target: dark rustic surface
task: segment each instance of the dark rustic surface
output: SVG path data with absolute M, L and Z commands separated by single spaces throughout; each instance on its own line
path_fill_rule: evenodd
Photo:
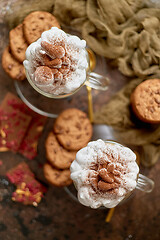
M 49 240 L 88 240 L 92 239 L 97 240 L 139 240 L 143 239 L 148 240 L 160 240 L 160 234 L 160 160 L 155 166 L 150 169 L 145 169 L 141 167 L 141 172 L 151 178 L 155 181 L 155 187 L 152 193 L 148 194 L 136 191 L 133 197 L 124 204 L 117 207 L 110 223 L 106 223 L 105 220 L 108 210 L 94 210 L 83 206 L 75 201 L 62 189 L 49 186 L 44 182 L 43 173 L 39 163 L 43 164 L 45 161 L 44 142 L 48 132 L 52 127 L 53 119 L 49 119 L 38 145 L 38 156 L 33 160 L 27 160 L 19 154 L 8 152 L 0 153 L 0 159 L 3 163 L 0 167 L 0 240 Z M 5 172 L 23 160 L 27 162 L 38 178 L 46 184 L 48 190 L 44 198 L 37 208 L 12 202 L 11 197 L 11 193 L 15 187 L 8 185 L 8 181 L 5 178 Z M 123 86 L 126 80 L 116 69 L 110 67 L 103 58 L 104 69 L 102 69 L 100 64 L 97 70 L 109 76 L 111 80 L 110 89 L 106 92 L 93 91 L 94 110 L 98 109 L 102 104 L 107 102 L 113 94 Z M 13 81 L 5 74 L 0 65 L 0 102 L 8 91 L 16 93 Z M 87 94 L 84 87 L 80 98 L 77 102 L 76 94 L 68 100 L 75 106 L 87 111 Z M 7 36 L 5 31 L 2 36 Z

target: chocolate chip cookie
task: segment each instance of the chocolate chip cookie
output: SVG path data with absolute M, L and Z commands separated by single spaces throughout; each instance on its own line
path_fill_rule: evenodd
M 131 102 L 132 108 L 136 116 L 141 120 L 148 123 L 160 123 L 160 79 L 150 79 L 143 82 L 137 86 L 131 96 Z
M 65 149 L 71 150 L 75 150 L 75 151 L 80 149 L 83 147 L 85 147 L 90 140 L 92 136 L 92 126 L 86 114 L 80 110 L 75 108 L 69 108 L 71 109 L 64 110 L 58 117 L 55 122 L 54 127 L 54 131 L 60 144 L 62 144 Z
M 15 28 L 11 30 L 9 34 L 9 38 L 10 48 L 13 55 L 19 62 L 23 62 L 25 59 L 25 53 L 28 46 L 28 45 L 24 37 L 23 32 L 23 28 L 21 23 L 20 25 L 19 25 Z
M 5 72 L 12 78 L 16 80 L 21 81 L 25 79 L 26 78 L 25 71 L 23 64 L 19 63 L 14 57 L 11 53 L 10 48 L 8 47 L 6 47 L 3 53 L 2 58 L 2 66 Z
M 48 160 L 52 165 L 53 166 L 60 169 L 64 169 L 69 168 L 72 162 L 75 158 L 76 154 L 76 151 L 69 151 L 63 148 L 59 143 L 56 138 L 56 137 L 53 132 L 50 132 L 46 140 L 45 147 L 46 151 L 46 155 Z
M 42 32 L 43 32 L 50 29 L 52 27 L 56 27 L 60 28 L 60 26 L 57 20 L 53 15 L 48 12 L 42 11 L 36 11 L 31 13 L 24 19 L 23 24 L 24 35 L 28 43 L 30 44 L 35 41 L 39 38 L 41 37 Z
M 58 170 L 49 164 L 47 163 L 45 164 L 44 165 L 44 169 L 43 167 L 44 173 L 44 175 L 47 181 L 53 185 L 58 187 L 62 187 L 70 185 L 72 182 L 71 178 L 70 177 L 70 171 L 69 169 L 63 170 Z

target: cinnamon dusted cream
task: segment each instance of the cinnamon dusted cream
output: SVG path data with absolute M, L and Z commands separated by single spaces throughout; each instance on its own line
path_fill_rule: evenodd
M 26 60 L 24 61 L 24 65 L 30 79 L 34 85 L 45 93 L 57 95 L 74 92 L 78 88 L 83 84 L 86 78 L 86 70 L 88 66 L 86 50 L 85 51 L 86 44 L 85 40 L 82 40 L 76 36 L 66 34 L 64 31 L 56 27 L 52 27 L 50 30 L 43 32 L 40 38 L 29 46 L 26 51 Z
M 128 148 L 116 143 L 110 142 L 105 142 L 101 140 L 97 140 L 89 143 L 85 148 L 83 148 L 77 152 L 76 158 L 71 165 L 71 177 L 78 191 L 78 198 L 81 203 L 86 206 L 89 206 L 93 208 L 97 208 L 103 206 L 110 208 L 114 207 L 120 203 L 131 191 L 135 189 L 136 185 L 137 176 L 139 171 L 139 168 L 136 162 L 136 156 L 133 151 Z

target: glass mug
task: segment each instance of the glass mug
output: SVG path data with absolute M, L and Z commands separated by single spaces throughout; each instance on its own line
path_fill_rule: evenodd
M 133 193 L 136 188 L 137 189 L 144 192 L 148 193 L 152 192 L 152 191 L 154 187 L 154 181 L 143 175 L 139 173 L 138 172 L 137 179 L 137 183 L 135 189 L 134 188 L 131 192 L 128 192 L 124 198 L 124 199 L 121 200 L 118 205 L 120 205 L 127 201 L 131 196 Z M 77 192 L 75 191 L 76 189 L 74 188 L 73 190 L 73 185 L 70 187 L 64 187 L 65 190 L 69 195 L 72 199 L 78 202 L 79 202 L 77 196 L 76 197 Z M 120 145 L 118 146 L 124 147 L 124 146 L 114 141 L 105 140 L 104 142 L 106 143 L 115 144 Z M 107 208 L 103 206 L 101 207 L 99 208 L 101 209 L 103 209 Z
M 85 85 L 97 90 L 101 90 L 104 91 L 108 89 L 109 81 L 109 80 L 107 77 L 94 72 L 92 72 L 93 67 L 91 66 L 94 65 L 93 60 L 94 62 L 93 52 L 89 49 L 86 48 L 85 50 L 87 62 L 88 62 L 88 67 L 86 70 L 86 78 L 84 82 L 78 88 L 71 92 L 57 95 L 50 93 L 48 93 L 40 89 L 35 85 L 30 76 L 27 69 L 25 68 L 26 75 L 27 79 L 30 84 L 36 91 L 45 96 L 49 98 L 58 99 L 69 97 L 76 93 L 81 87 Z

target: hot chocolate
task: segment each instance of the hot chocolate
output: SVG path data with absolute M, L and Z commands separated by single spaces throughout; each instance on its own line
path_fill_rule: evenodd
M 57 95 L 73 92 L 83 84 L 86 78 L 86 70 L 88 66 L 86 49 L 85 51 L 86 44 L 85 40 L 81 40 L 76 36 L 69 35 L 60 29 L 56 27 L 52 27 L 50 30 L 43 32 L 40 38 L 29 46 L 26 51 L 26 60 L 24 61 L 24 65 L 29 77 L 34 85 L 39 89 L 47 93 Z
M 101 140 L 97 140 L 89 143 L 85 148 L 83 148 L 77 152 L 76 158 L 71 165 L 71 177 L 78 191 L 78 198 L 81 203 L 86 206 L 89 206 L 93 208 L 97 208 L 103 206 L 110 208 L 114 207 L 120 203 L 125 197 L 135 189 L 137 182 L 137 177 L 139 172 L 139 168 L 136 162 L 136 155 L 130 149 L 119 144 L 112 142 L 105 142 Z

